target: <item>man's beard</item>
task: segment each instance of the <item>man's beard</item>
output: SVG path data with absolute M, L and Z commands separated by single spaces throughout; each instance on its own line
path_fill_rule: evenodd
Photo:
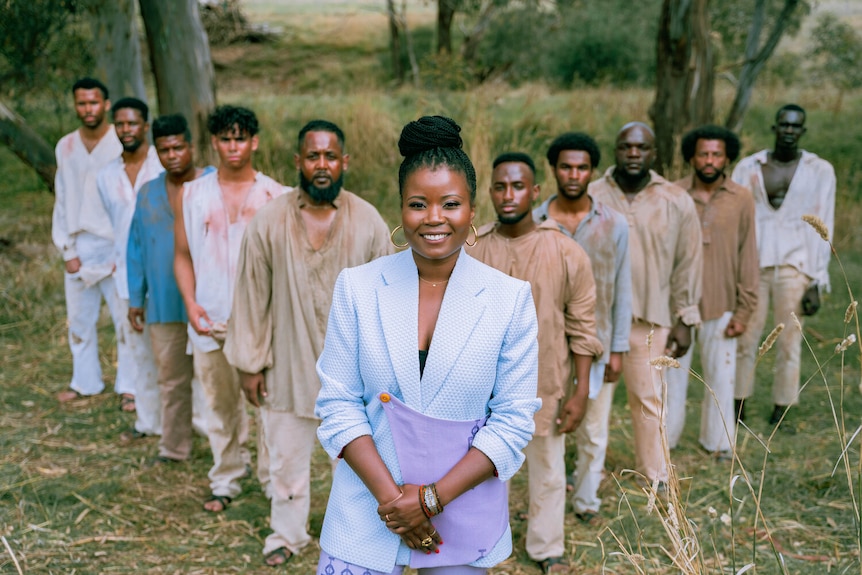
M 331 203 L 336 199 L 342 189 L 344 174 L 342 173 L 336 181 L 332 182 L 329 186 L 323 187 L 318 187 L 313 184 L 311 180 L 307 179 L 301 171 L 299 172 L 300 182 L 300 187 L 306 191 L 315 202 L 324 203 Z
M 720 170 L 716 170 L 715 174 L 711 176 L 708 176 L 698 170 L 695 170 L 695 174 L 699 180 L 706 184 L 711 184 L 715 182 L 719 179 L 724 175 L 724 169 Z
M 506 225 L 514 225 L 518 223 L 522 220 L 529 215 L 531 215 L 531 211 L 527 211 L 521 214 L 508 216 L 498 215 L 498 220 L 501 224 Z
M 132 153 L 136 152 L 140 148 L 144 141 L 135 140 L 128 144 L 122 144 L 125 152 Z

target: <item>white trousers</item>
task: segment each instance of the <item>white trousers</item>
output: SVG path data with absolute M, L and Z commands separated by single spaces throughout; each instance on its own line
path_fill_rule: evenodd
M 135 428 L 138 432 L 150 435 L 162 435 L 160 396 L 158 382 L 158 371 L 152 347 L 149 325 L 145 323 L 143 332 L 138 332 L 133 329 L 128 319 L 129 300 L 116 296 L 117 308 L 122 318 L 117 327 L 117 335 L 118 347 L 123 344 L 127 351 L 122 360 L 118 356 L 117 375 L 118 381 L 130 381 L 133 388 L 132 392 L 135 396 L 136 417 Z
M 577 462 L 573 474 L 574 484 L 573 507 L 576 513 L 592 512 L 597 513 L 600 508 L 601 500 L 597 495 L 601 483 L 605 475 L 605 461 L 608 443 L 610 414 L 616 383 L 604 383 L 595 399 L 589 399 L 586 415 L 575 433 L 575 439 L 577 451 Z
M 724 332 L 733 314 L 728 310 L 720 318 L 706 321 L 695 331 L 695 338 L 700 354 L 705 386 L 701 412 L 701 426 L 699 440 L 702 446 L 709 452 L 730 450 L 735 442 L 734 384 L 736 373 L 736 359 L 737 339 L 725 337 Z M 667 436 L 670 449 L 676 447 L 683 432 L 685 420 L 685 407 L 688 383 L 694 344 L 680 360 L 681 368 L 667 368 L 666 375 L 667 390 L 666 413 Z
M 312 453 L 317 439 L 316 432 L 319 424 L 318 420 L 299 417 L 291 413 L 272 410 L 264 403 L 260 409 L 260 426 L 258 433 L 262 438 L 269 455 L 269 491 L 271 495 L 271 507 L 270 526 L 273 532 L 266 538 L 263 551 L 264 556 L 283 546 L 292 553 L 297 553 L 311 541 L 307 528 L 310 505 L 310 466 Z

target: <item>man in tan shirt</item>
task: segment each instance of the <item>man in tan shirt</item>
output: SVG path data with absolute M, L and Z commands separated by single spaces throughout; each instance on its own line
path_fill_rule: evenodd
M 698 305 L 701 290 L 702 256 L 700 225 L 693 200 L 685 191 L 651 170 L 655 157 L 654 132 L 644 123 L 633 122 L 623 126 L 618 133 L 615 146 L 616 165 L 609 168 L 602 178 L 589 185 L 590 195 L 623 214 L 629 222 L 629 240 L 632 282 L 632 324 L 629 352 L 623 360 L 623 373 L 632 418 L 637 471 L 650 483 L 667 481 L 667 462 L 665 456 L 661 373 L 650 365 L 651 360 L 663 354 L 678 358 L 685 354 L 691 342 L 691 327 L 700 324 Z
M 281 565 L 311 541 L 307 526 L 310 503 L 310 459 L 316 439 L 318 423 L 313 412 L 320 385 L 315 364 L 322 350 L 335 281 L 343 268 L 361 265 L 392 251 L 388 228 L 375 208 L 358 196 L 341 188 L 349 159 L 344 147 L 344 135 L 339 127 L 325 120 L 313 120 L 300 130 L 295 160 L 301 185 L 260 210 L 247 229 L 240 249 L 233 302 L 224 351 L 229 363 L 239 369 L 243 390 L 249 402 L 260 409 L 263 439 L 269 453 L 272 501 L 270 522 L 273 532 L 266 539 L 263 551 L 267 565 Z
M 702 404 L 699 442 L 706 450 L 717 453 L 719 459 L 730 460 L 735 439 L 734 392 L 737 337 L 744 333 L 756 305 L 759 277 L 757 247 L 755 237 L 755 205 L 750 191 L 735 183 L 725 173 L 725 168 L 739 156 L 740 142 L 734 133 L 722 127 L 707 125 L 691 131 L 684 136 L 681 147 L 684 160 L 692 167 L 693 174 L 675 183 L 687 191 L 694 201 L 700 218 L 703 244 L 703 292 L 699 307 L 702 323 L 696 331 L 706 389 Z M 693 353 L 691 348 L 680 360 L 681 368 L 667 370 L 667 425 L 669 446 L 674 449 L 682 434 L 685 418 L 685 404 L 689 370 Z
M 527 554 L 547 572 L 568 571 L 564 558 L 564 516 L 566 499 L 565 434 L 576 429 L 586 413 L 592 361 L 602 356 L 602 345 L 596 334 L 596 290 L 589 257 L 577 242 L 563 234 L 552 219 L 537 225 L 532 217 L 532 204 L 539 195 L 532 159 L 525 154 L 509 153 L 495 158 L 490 193 L 499 221 L 485 225 L 479 231 L 477 244 L 467 252 L 483 262 L 518 279 L 529 281 L 532 287 L 538 318 L 539 360 L 538 396 L 542 399 L 542 407 L 535 415 L 536 429 L 533 438 L 524 450 L 528 463 L 530 507 L 526 540 Z M 575 375 L 574 390 L 569 386 Z

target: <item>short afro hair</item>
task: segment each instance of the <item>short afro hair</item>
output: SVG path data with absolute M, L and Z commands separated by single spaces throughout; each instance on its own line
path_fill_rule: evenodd
M 172 114 L 164 115 L 154 119 L 152 126 L 153 141 L 163 137 L 179 135 L 183 135 L 187 143 L 192 143 L 191 134 L 186 118 L 181 114 Z
M 335 135 L 343 153 L 345 150 L 345 139 L 344 134 L 340 127 L 334 123 L 323 119 L 315 119 L 310 121 L 300 129 L 298 136 L 298 149 L 301 150 L 306 134 L 310 132 L 327 132 Z
M 148 122 L 148 114 L 149 110 L 147 104 L 138 98 L 130 97 L 124 97 L 113 103 L 112 109 L 112 118 L 115 118 L 118 111 L 122 109 L 134 109 L 139 111 L 144 122 Z
M 802 113 L 804 117 L 808 117 L 806 111 L 800 106 L 796 104 L 790 103 L 791 104 L 786 104 L 779 108 L 775 116 L 775 122 L 777 123 L 781 114 L 786 111 L 793 111 Z
M 82 77 L 74 83 L 71 90 L 73 94 L 80 89 L 89 90 L 96 89 L 100 90 L 104 99 L 107 100 L 109 96 L 108 88 L 99 80 L 91 77 Z
M 725 144 L 725 152 L 729 161 L 733 162 L 738 158 L 740 150 L 740 142 L 735 133 L 723 127 L 711 124 L 698 127 L 690 131 L 683 136 L 681 143 L 681 151 L 685 162 L 689 162 L 694 157 L 698 140 L 722 140 Z
M 557 137 L 551 144 L 547 153 L 547 158 L 550 165 L 555 167 L 561 152 L 566 150 L 581 151 L 587 152 L 590 158 L 592 168 L 597 168 L 600 162 L 601 154 L 598 146 L 594 139 L 585 133 L 579 132 L 568 132 Z
M 223 133 L 232 131 L 235 127 L 241 133 L 246 133 L 250 136 L 256 135 L 259 131 L 259 126 L 257 118 L 253 111 L 244 107 L 229 105 L 220 105 L 208 116 L 207 123 L 207 128 L 211 135 L 216 136 Z
M 492 166 L 494 168 L 503 163 L 513 162 L 526 164 L 530 169 L 535 178 L 536 172 L 536 168 L 532 159 L 528 154 L 521 152 L 507 152 L 501 154 L 494 159 Z

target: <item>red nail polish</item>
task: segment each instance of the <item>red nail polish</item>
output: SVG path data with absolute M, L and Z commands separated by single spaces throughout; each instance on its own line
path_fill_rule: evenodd
M 428 549 L 426 552 L 426 555 L 431 553 L 430 549 L 429 551 Z
M 439 548 L 437 549 L 435 549 L 435 553 L 439 554 L 440 552 Z
M 444 543 L 441 539 L 438 544 L 438 545 L 442 545 Z

